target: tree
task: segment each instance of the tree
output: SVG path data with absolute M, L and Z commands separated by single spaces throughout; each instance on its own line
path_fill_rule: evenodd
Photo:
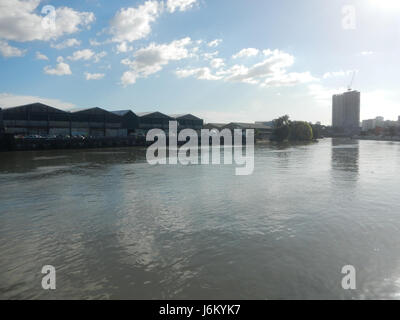
M 309 141 L 313 139 L 313 130 L 310 124 L 306 122 L 300 121 L 293 121 L 289 120 L 289 116 L 285 115 L 273 121 L 274 127 L 272 140 L 279 141 L 277 142 L 282 142 L 286 140 L 293 141 Z
M 313 130 L 309 123 L 302 121 L 295 121 L 291 123 L 290 127 L 290 131 L 289 140 L 296 141 L 309 141 L 313 139 Z
M 289 138 L 290 130 L 290 122 L 288 114 L 274 120 L 273 123 L 273 128 L 274 126 L 273 133 L 273 139 L 279 142 L 285 141 Z
M 322 133 L 323 129 L 322 125 L 318 123 L 315 124 L 309 123 L 312 129 L 313 135 L 313 139 L 320 139 L 322 137 Z

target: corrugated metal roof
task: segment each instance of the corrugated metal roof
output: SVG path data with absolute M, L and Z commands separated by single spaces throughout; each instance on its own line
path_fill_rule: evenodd
M 47 105 L 42 103 L 36 102 L 37 103 L 32 103 L 23 105 L 15 106 L 8 106 L 2 107 L 3 110 L 7 109 L 20 108 L 32 106 L 51 107 Z
M 97 107 L 91 107 L 93 108 L 77 109 L 73 111 L 70 112 L 76 113 L 92 111 L 98 111 L 106 113 L 111 113 L 110 111 Z
M 123 116 L 130 112 L 134 113 L 130 110 L 118 110 L 116 111 L 110 111 L 113 113 L 120 116 Z
M 157 112 L 137 112 L 139 113 L 135 113 L 140 117 L 144 116 L 155 113 Z
M 155 112 L 140 112 L 135 114 L 139 117 L 143 117 L 146 116 L 153 115 L 157 114 L 167 118 L 172 118 L 169 115 L 162 113 L 158 111 L 153 111 Z
M 170 114 L 169 116 L 176 119 L 180 119 L 184 118 L 197 120 L 202 120 L 202 119 L 195 116 L 192 114 L 188 113 L 186 114 Z
M 53 111 L 62 113 L 67 112 L 67 111 L 50 106 L 42 103 L 37 102 L 37 103 L 26 104 L 26 105 L 15 106 L 7 107 L 9 106 L 4 107 L 0 107 L 4 110 L 22 109 L 30 107 L 40 108 L 47 109 L 50 111 L 52 110 Z

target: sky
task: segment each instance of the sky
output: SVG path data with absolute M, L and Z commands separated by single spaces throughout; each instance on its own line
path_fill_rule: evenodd
M 331 95 L 347 90 L 354 75 L 353 89 L 361 91 L 361 119 L 383 116 L 396 121 L 400 113 L 400 84 L 398 75 L 400 70 L 400 1 L 396 0 L 250 0 L 124 0 L 118 1 L 82 0 L 78 1 L 0 0 L 0 108 L 38 102 L 67 110 L 80 108 L 99 107 L 111 110 L 131 109 L 135 112 L 158 111 L 169 114 L 188 113 L 204 118 L 206 122 L 242 122 L 269 121 L 287 113 L 292 119 L 331 124 Z

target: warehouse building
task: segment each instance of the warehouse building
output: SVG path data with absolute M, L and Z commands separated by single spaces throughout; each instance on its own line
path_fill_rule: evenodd
M 169 128 L 169 121 L 174 121 L 175 119 L 165 114 L 158 112 L 144 112 L 142 113 L 137 113 L 137 114 L 139 118 L 139 128 L 138 132 L 145 134 L 150 130 L 153 129 L 161 129 L 167 131 Z
M 34 103 L 26 105 L 8 108 L 4 109 L 2 113 L 5 132 L 16 135 L 39 135 L 43 136 L 47 135 L 76 136 L 80 135 L 85 136 L 101 136 L 114 137 L 127 135 L 127 129 L 122 127 L 121 117 L 105 110 L 98 108 L 85 109 L 74 112 L 68 112 L 51 107 L 41 103 Z
M 221 130 L 224 126 L 228 125 L 225 123 L 208 123 L 202 127 L 205 129 L 212 130 Z
M 178 123 L 178 130 L 188 129 L 192 129 L 198 131 L 200 131 L 203 127 L 204 122 L 203 119 L 201 119 L 191 114 L 177 114 L 175 115 L 170 115 L 170 117 L 174 118 Z
M 177 121 L 179 129 L 190 128 L 196 130 L 202 129 L 203 125 L 203 120 L 190 114 L 176 115 L 174 117 L 158 112 L 148 112 L 135 114 L 132 110 L 122 110 L 110 112 L 101 108 L 93 108 L 78 110 L 71 112 L 64 111 L 41 103 L 33 103 L 26 105 L 0 109 L 0 133 L 3 127 L 6 133 L 27 136 L 32 135 L 49 136 L 74 136 L 97 137 L 121 137 L 129 135 L 146 134 L 149 130 L 157 128 L 168 131 L 170 121 Z
M 112 113 L 121 117 L 122 127 L 127 129 L 127 134 L 129 135 L 133 135 L 138 132 L 139 126 L 139 118 L 133 111 L 129 110 L 121 110 L 117 111 L 112 111 Z
M 255 138 L 258 139 L 269 139 L 272 134 L 273 130 L 272 126 L 268 126 L 263 124 L 253 123 L 249 123 L 231 122 L 223 127 L 223 129 L 230 129 L 233 133 L 235 129 L 243 130 L 243 134 L 245 134 L 245 130 L 250 129 L 254 130 Z
M 31 104 L 3 109 L 3 118 L 4 128 L 6 133 L 27 135 L 28 134 L 36 134 L 40 135 L 51 134 L 58 134 L 58 132 L 69 132 L 70 123 L 69 122 L 69 113 L 46 105 L 41 103 L 35 103 Z
M 127 129 L 123 128 L 121 118 L 120 116 L 106 110 L 97 107 L 76 111 L 71 114 L 71 135 L 73 136 L 77 135 L 97 137 L 112 137 L 127 136 Z

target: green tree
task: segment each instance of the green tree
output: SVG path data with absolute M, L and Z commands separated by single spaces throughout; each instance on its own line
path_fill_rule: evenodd
M 291 123 L 290 127 L 290 131 L 289 140 L 296 141 L 309 141 L 313 139 L 313 130 L 309 123 L 302 121 L 295 121 Z
M 290 122 L 288 114 L 274 120 L 273 123 L 273 128 L 274 126 L 273 133 L 273 140 L 280 142 L 287 140 L 289 138 L 290 130 Z

